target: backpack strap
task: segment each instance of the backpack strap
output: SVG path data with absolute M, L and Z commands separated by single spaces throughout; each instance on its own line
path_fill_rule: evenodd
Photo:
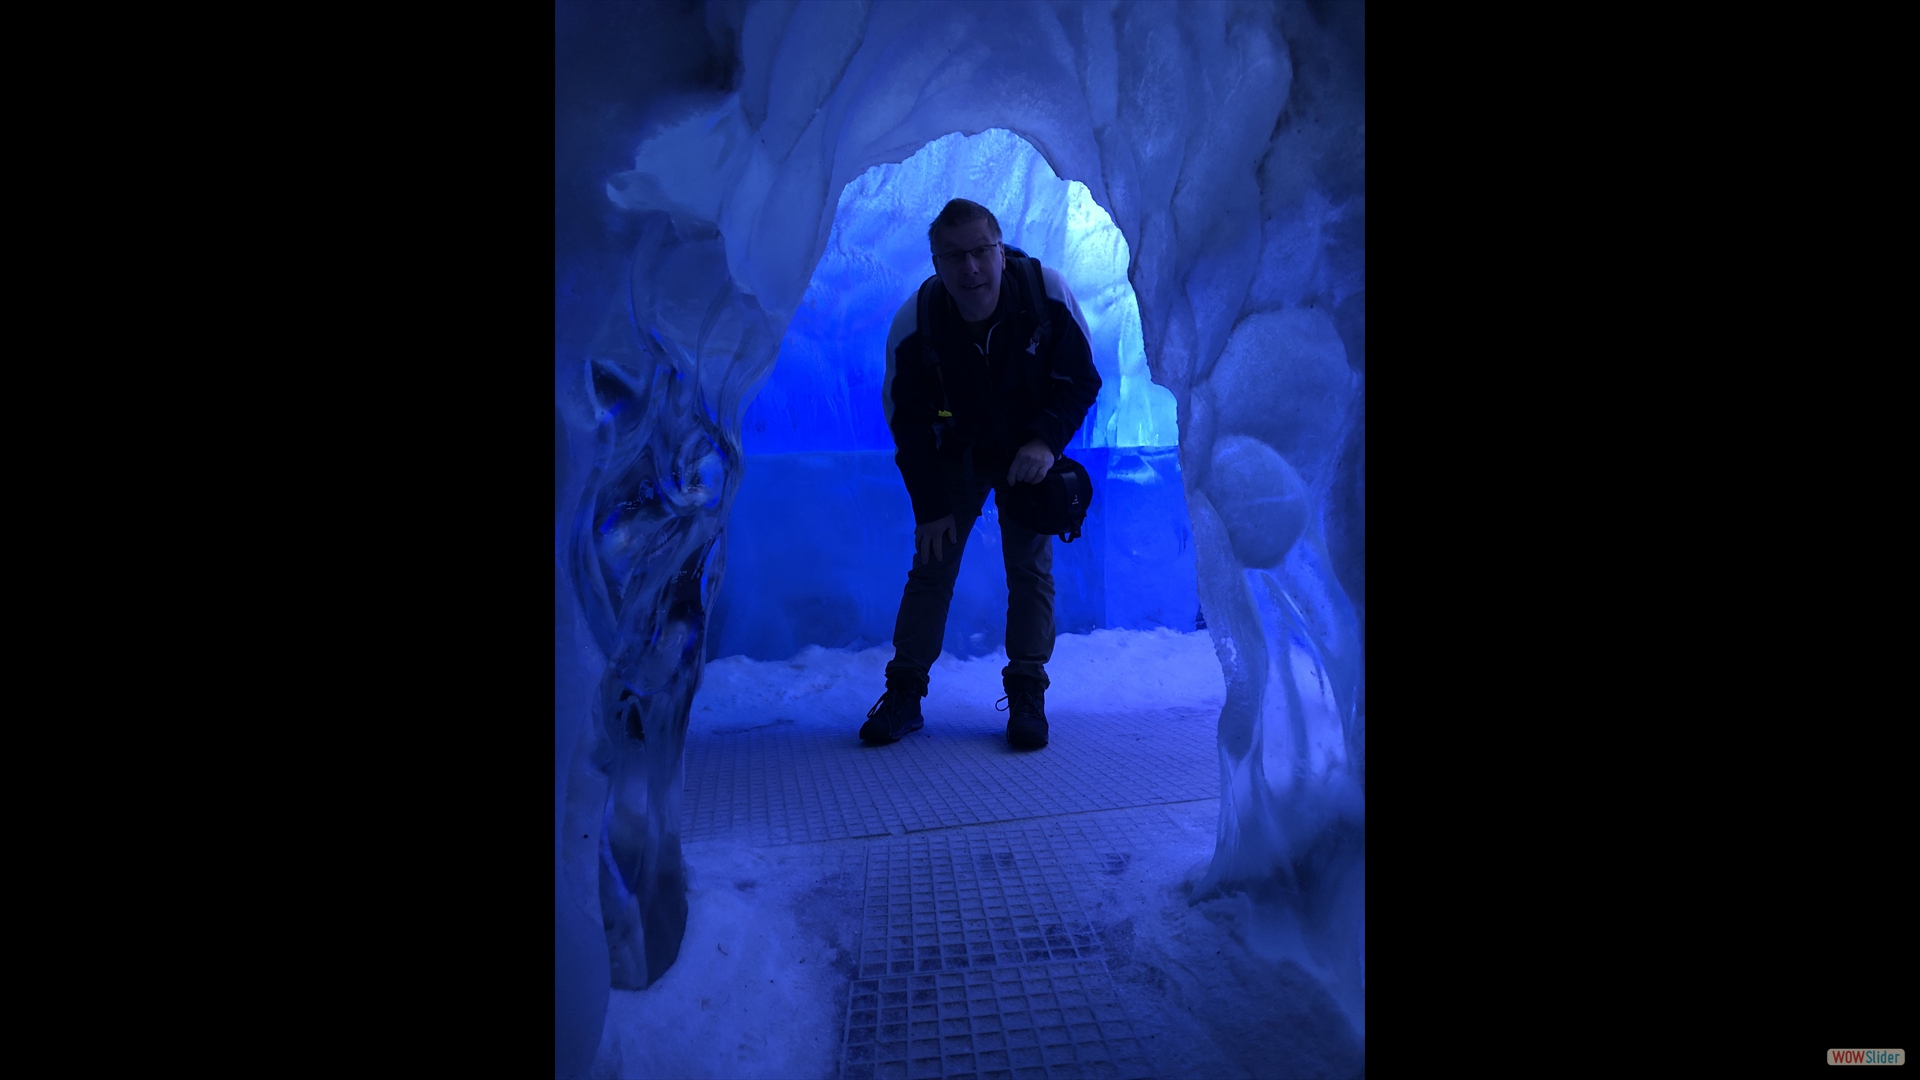
M 1039 261 L 1030 257 L 1021 259 L 1021 265 L 1027 288 L 1030 308 L 1043 330 L 1050 330 L 1050 320 L 1047 313 L 1045 287 Z
M 1027 306 L 1038 322 L 1038 326 L 1042 333 L 1042 340 L 1051 345 L 1051 323 L 1046 302 L 1045 285 L 1040 261 L 1026 253 L 1020 248 L 1009 245 L 1004 250 L 1009 263 L 1018 263 L 1018 271 L 1025 284 Z
M 1028 309 L 1036 320 L 1035 341 L 1039 348 L 1045 349 L 1050 360 L 1054 339 L 1041 264 L 1038 259 L 1026 255 L 1017 248 L 1009 248 L 1010 259 L 1017 257 L 1019 272 L 1025 286 Z M 1023 365 L 1027 373 L 1027 384 L 1030 391 L 1038 393 L 1039 374 L 1033 365 Z
M 933 428 L 936 450 L 941 447 L 945 433 L 953 427 L 954 422 L 937 351 L 933 346 L 930 316 L 933 290 L 939 287 L 937 274 L 926 279 L 918 291 L 916 303 L 916 327 L 920 338 L 923 364 L 932 372 L 938 391 L 936 418 Z
M 916 328 L 920 335 L 922 362 L 934 375 L 933 384 L 937 389 L 936 420 L 933 426 L 936 448 L 940 448 L 945 433 L 955 425 L 937 351 L 932 344 L 931 313 L 936 289 L 941 288 L 937 274 L 928 277 L 919 288 L 916 299 Z M 1024 284 L 1028 308 L 1037 320 L 1036 340 L 1050 351 L 1054 342 L 1041 263 L 1018 248 L 1008 245 L 1005 250 L 1007 260 L 1018 264 L 1018 272 Z M 1032 389 L 1034 372 L 1028 367 L 1028 382 Z

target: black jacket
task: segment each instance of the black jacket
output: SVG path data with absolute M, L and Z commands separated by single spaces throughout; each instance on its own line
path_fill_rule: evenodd
M 1038 436 L 1057 458 L 1083 422 L 1101 387 L 1083 320 L 1069 289 L 1056 271 L 1043 269 L 1045 297 L 1029 297 L 1025 276 L 1009 256 L 1001 280 L 1001 292 L 984 348 L 974 343 L 947 290 L 935 282 L 929 307 L 930 328 L 917 326 L 917 290 L 897 313 L 889 339 L 887 403 L 897 462 L 911 498 L 917 523 L 933 522 L 951 513 L 941 459 L 955 461 L 971 450 L 979 475 L 1000 486 L 1019 448 Z M 940 378 L 928 369 L 920 341 L 929 332 L 939 358 Z M 943 384 L 953 426 L 935 439 Z M 1044 320 L 1050 345 L 1037 337 Z

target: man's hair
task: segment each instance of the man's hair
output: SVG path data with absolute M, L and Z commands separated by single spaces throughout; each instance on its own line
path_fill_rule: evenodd
M 957 227 L 980 219 L 986 219 L 997 242 L 1002 237 L 1001 229 L 993 213 L 981 204 L 963 198 L 955 198 L 948 202 L 930 225 L 928 232 L 930 251 L 935 247 L 937 229 Z

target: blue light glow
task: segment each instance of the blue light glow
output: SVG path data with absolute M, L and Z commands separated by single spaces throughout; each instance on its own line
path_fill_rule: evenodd
M 1006 129 L 990 129 L 973 137 L 951 134 L 933 141 L 901 163 L 876 166 L 844 187 L 828 242 L 783 340 L 774 371 L 743 414 L 744 472 L 731 516 L 729 556 L 709 634 L 709 655 L 785 659 L 807 646 L 862 648 L 889 642 L 911 554 L 912 511 L 896 466 L 881 403 L 887 332 L 897 309 L 932 271 L 925 230 L 949 198 L 968 197 L 994 210 L 1006 241 L 1061 272 L 1086 318 L 1103 391 L 1067 450 L 1094 479 L 1094 500 L 1080 541 L 1055 545 L 1056 627 L 1065 634 L 1102 628 L 1192 630 L 1198 605 L 1194 549 L 1178 463 L 1175 399 L 1148 376 L 1126 239 L 1082 183 L 1060 180 L 1033 146 Z M 992 652 L 1004 642 L 1006 599 L 996 508 L 991 499 L 968 539 L 943 646 L 963 658 Z
M 1174 397 L 1152 381 L 1147 372 L 1137 302 L 1127 276 L 1130 254 L 1125 238 L 1081 182 L 1061 180 L 1034 147 L 1012 132 L 995 128 L 970 137 L 955 132 L 928 144 L 903 162 L 873 167 L 842 189 L 828 243 L 784 338 L 772 375 L 743 415 L 743 448 L 752 455 L 804 451 L 893 450 L 880 401 L 887 330 L 898 307 L 932 271 L 925 228 L 950 198 L 967 197 L 992 209 L 1002 226 L 1004 240 L 1063 273 L 1086 318 L 1104 391 L 1071 447 L 1171 447 L 1177 444 Z

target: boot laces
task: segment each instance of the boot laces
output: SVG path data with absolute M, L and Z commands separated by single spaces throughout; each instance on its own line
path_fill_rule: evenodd
M 1021 689 L 1023 690 L 1012 690 L 1007 694 L 1002 696 L 995 704 L 996 711 L 1007 712 L 1024 704 L 1028 707 L 1027 712 L 1041 712 L 1042 693 L 1038 691 Z
M 866 715 L 868 719 L 873 719 L 885 710 L 902 708 L 914 695 L 910 689 L 889 687 L 880 697 Z

